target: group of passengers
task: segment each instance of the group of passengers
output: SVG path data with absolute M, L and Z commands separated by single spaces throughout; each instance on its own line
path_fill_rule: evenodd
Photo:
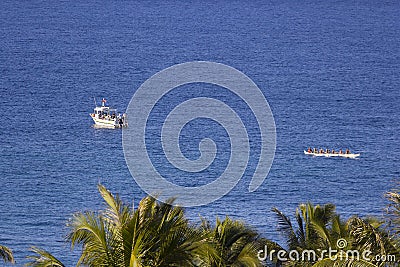
M 350 150 L 348 149 L 346 149 L 344 153 L 342 149 L 338 150 L 340 151 L 335 151 L 333 148 L 332 150 L 326 149 L 319 149 L 315 148 L 311 149 L 311 147 L 308 147 L 307 153 L 322 154 L 351 154 Z
M 101 113 L 99 116 L 100 119 L 114 120 L 117 116 L 115 113 L 110 114 L 112 115 L 105 113 Z M 121 114 L 118 114 L 118 119 L 122 119 L 121 116 Z

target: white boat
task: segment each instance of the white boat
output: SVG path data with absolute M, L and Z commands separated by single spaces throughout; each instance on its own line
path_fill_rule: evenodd
M 319 157 L 337 157 L 352 158 L 356 158 L 361 155 L 358 153 L 359 154 L 347 153 L 349 154 L 343 153 L 317 153 L 304 151 L 304 154 Z
M 102 104 L 102 106 L 97 106 L 94 108 L 94 112 L 90 114 L 90 115 L 94 122 L 96 127 L 114 128 L 118 128 L 127 127 L 128 125 L 127 118 L 125 113 L 121 115 L 121 114 L 117 113 L 117 109 L 112 108 L 105 105 L 106 101 L 103 97 Z

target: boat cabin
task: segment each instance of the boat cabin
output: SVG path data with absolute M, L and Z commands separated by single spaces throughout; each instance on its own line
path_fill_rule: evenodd
M 109 107 L 101 106 L 102 107 L 97 107 L 94 109 L 94 113 L 96 117 L 101 118 L 109 117 L 113 118 L 117 117 L 117 110 Z

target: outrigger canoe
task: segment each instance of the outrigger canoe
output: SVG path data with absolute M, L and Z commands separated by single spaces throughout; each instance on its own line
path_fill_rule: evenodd
M 361 155 L 359 154 L 349 154 L 341 153 L 343 154 L 337 153 L 316 153 L 304 151 L 304 154 L 319 157 L 337 157 L 352 158 L 356 158 Z

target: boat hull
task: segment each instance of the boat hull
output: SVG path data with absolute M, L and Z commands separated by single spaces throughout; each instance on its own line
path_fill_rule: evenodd
M 318 157 L 337 157 L 352 158 L 356 158 L 361 155 L 359 154 L 345 154 L 333 153 L 316 153 L 304 151 L 304 154 L 313 156 Z
M 91 116 L 94 122 L 96 127 L 105 128 L 120 128 L 121 126 L 118 122 L 118 120 L 116 119 L 103 119 L 97 118 L 93 116 Z

